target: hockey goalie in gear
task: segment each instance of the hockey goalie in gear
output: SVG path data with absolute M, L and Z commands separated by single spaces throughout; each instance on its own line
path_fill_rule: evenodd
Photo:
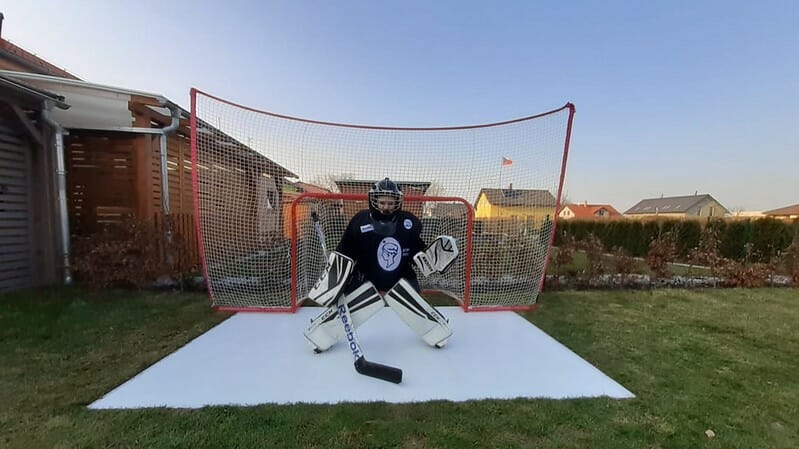
M 344 330 L 339 321 L 338 306 L 338 301 L 336 301 L 322 313 L 312 320 L 310 325 L 303 334 L 317 353 L 325 351 L 344 337 Z M 356 329 L 384 307 L 385 302 L 371 282 L 366 281 L 351 293 L 341 296 L 339 301 L 345 301 L 349 309 L 353 324 Z
M 433 307 L 427 303 L 406 279 L 402 278 L 392 289 L 385 294 L 384 300 L 399 317 L 418 335 L 429 345 L 438 348 L 443 347 L 447 339 L 452 335 L 452 331 L 447 320 Z
M 435 272 L 444 272 L 450 267 L 457 257 L 459 253 L 456 241 L 452 236 L 443 235 L 438 237 L 424 250 L 414 255 L 413 259 L 420 272 L 426 277 Z
M 339 295 L 341 290 L 349 278 L 354 266 L 354 261 L 350 258 L 338 252 L 334 251 L 329 255 L 324 273 L 320 277 L 308 294 L 308 298 L 323 306 L 335 305 L 335 301 Z

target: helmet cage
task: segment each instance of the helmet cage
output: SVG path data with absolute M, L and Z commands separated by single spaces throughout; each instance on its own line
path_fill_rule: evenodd
M 369 207 L 374 214 L 381 215 L 388 217 L 392 216 L 395 212 L 401 209 L 403 200 L 403 195 L 396 183 L 395 183 L 388 178 L 385 178 L 384 180 L 377 182 L 369 192 L 368 196 L 369 202 Z M 384 197 L 389 197 L 393 199 L 395 203 L 393 208 L 385 211 L 381 211 L 380 204 L 380 198 Z

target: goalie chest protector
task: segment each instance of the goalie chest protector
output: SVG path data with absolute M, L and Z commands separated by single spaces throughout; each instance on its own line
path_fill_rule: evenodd
M 362 273 L 369 280 L 373 283 L 378 290 L 385 291 L 393 287 L 400 278 L 405 278 L 417 285 L 416 275 L 412 266 L 412 256 L 426 247 L 421 238 L 421 222 L 413 215 L 400 210 L 395 213 L 396 229 L 393 235 L 387 236 L 378 235 L 374 230 L 372 223 L 372 217 L 367 209 L 358 213 L 352 218 L 337 249 L 341 253 L 350 257 L 356 261 L 355 271 Z

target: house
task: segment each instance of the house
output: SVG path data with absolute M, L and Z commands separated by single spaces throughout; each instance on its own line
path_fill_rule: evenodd
M 556 210 L 556 199 L 549 191 L 536 189 L 504 189 L 484 188 L 479 191 L 475 206 L 475 229 L 478 234 L 485 233 L 525 233 L 550 227 Z
M 283 195 L 283 224 L 283 236 L 288 239 L 292 238 L 293 230 L 292 230 L 295 219 L 292 214 L 296 215 L 296 218 L 302 220 L 303 216 L 306 220 L 310 216 L 310 211 L 314 208 L 312 200 L 305 201 L 305 200 L 298 201 L 297 204 L 293 204 L 302 194 L 318 194 L 331 193 L 329 189 L 312 184 L 298 181 L 296 182 L 288 182 L 284 184 Z
M 0 38 L 0 202 L 0 228 L 17 229 L 0 235 L 0 291 L 56 282 L 71 283 L 70 246 L 72 239 L 90 234 L 106 224 L 120 221 L 127 216 L 133 216 L 174 232 L 185 239 L 188 253 L 179 255 L 199 263 L 194 217 L 189 112 L 161 95 L 87 82 Z M 239 230 L 256 246 L 264 235 L 279 236 L 282 232 L 282 195 L 285 178 L 297 176 L 250 148 L 198 119 L 198 131 L 203 141 L 227 151 L 200 155 L 197 162 L 204 171 L 226 181 L 245 194 L 210 199 L 234 208 L 233 214 L 257 214 L 266 220 L 241 220 L 254 225 Z M 210 204 L 209 220 L 216 220 Z M 202 185 L 210 177 L 199 177 Z
M 624 216 L 609 204 L 588 204 L 587 202 L 582 204 L 568 204 L 562 207 L 558 217 L 564 219 L 584 219 L 588 220 L 593 219 L 605 219 L 620 218 Z
M 161 95 L 73 79 L 18 72 L 0 71 L 0 75 L 55 93 L 72 106 L 67 110 L 55 109 L 47 117 L 56 132 L 55 152 L 62 152 L 65 166 L 66 205 L 64 215 L 68 217 L 67 230 L 71 236 L 84 236 L 96 232 L 103 226 L 133 216 L 160 226 L 167 221 L 176 227 L 173 231 L 188 243 L 188 256 L 199 263 L 194 218 L 189 112 Z M 244 193 L 236 196 L 208 194 L 204 196 L 203 211 L 210 222 L 221 218 L 217 212 L 228 209 L 235 211 L 224 215 L 232 219 L 237 215 L 255 214 L 258 219 L 241 219 L 254 225 L 240 229 L 254 245 L 282 234 L 282 186 L 286 178 L 297 176 L 243 144 L 198 119 L 198 133 L 202 135 L 202 144 L 226 150 L 198 154 L 197 162 L 202 171 L 197 184 L 202 188 L 223 179 L 229 190 Z
M 763 211 L 747 210 L 733 210 L 728 218 L 735 220 L 749 220 L 763 218 L 765 217 Z
M 47 122 L 46 115 L 56 110 L 68 109 L 70 105 L 58 94 L 0 74 L 0 292 L 55 283 L 64 280 L 64 248 L 69 241 L 61 230 L 62 221 L 58 206 L 58 180 L 54 173 L 61 167 L 55 152 L 51 150 L 55 142 L 55 131 Z M 0 35 L 0 70 L 14 70 L 78 79 L 74 75 L 47 62 L 7 40 Z M 0 12 L 0 34 L 2 30 L 3 16 Z
M 682 219 L 687 218 L 718 217 L 724 217 L 731 212 L 723 206 L 714 198 L 708 194 L 695 194 L 693 195 L 644 199 L 640 201 L 628 210 L 624 212 L 625 216 L 631 218 L 649 218 L 653 217 Z
M 780 219 L 784 219 L 788 220 L 793 219 L 799 219 L 799 204 L 795 204 L 788 206 L 784 207 L 766 211 L 762 212 L 764 216 Z
M 547 190 L 527 189 L 504 189 L 484 188 L 479 191 L 475 206 L 475 218 L 479 219 L 484 218 L 492 219 L 497 218 L 532 218 L 543 221 L 545 217 L 554 215 L 556 204 L 556 198 Z

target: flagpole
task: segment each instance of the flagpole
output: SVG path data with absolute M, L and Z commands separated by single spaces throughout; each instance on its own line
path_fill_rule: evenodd
M 503 162 L 502 160 L 500 164 L 499 177 L 499 184 L 498 188 L 501 189 L 502 189 L 502 172 L 504 167 Z

